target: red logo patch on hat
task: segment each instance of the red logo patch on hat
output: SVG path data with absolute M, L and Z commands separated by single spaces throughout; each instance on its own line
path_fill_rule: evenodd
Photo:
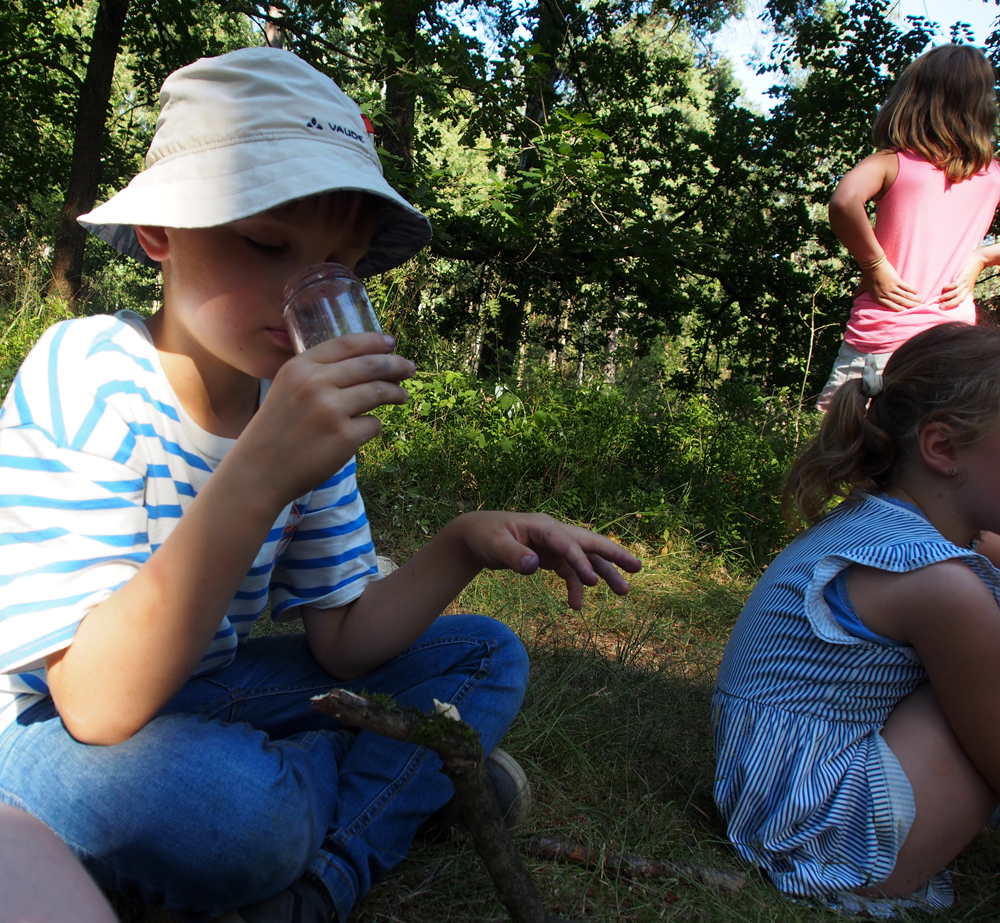
M 362 118 L 364 122 L 368 135 L 375 135 L 375 130 L 373 124 L 370 119 L 366 114 L 362 113 Z

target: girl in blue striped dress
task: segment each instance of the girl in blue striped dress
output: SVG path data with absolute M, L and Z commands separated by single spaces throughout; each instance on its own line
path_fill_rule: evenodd
M 981 531 L 1000 532 L 1000 330 L 947 323 L 921 333 L 895 352 L 881 377 L 873 368 L 839 388 L 819 435 L 792 467 L 785 497 L 811 525 L 776 558 L 755 587 L 735 627 L 722 662 L 713 704 L 717 765 L 714 794 L 730 838 L 742 857 L 760 866 L 786 895 L 853 912 L 892 917 L 900 908 L 942 909 L 954 897 L 945 868 L 987 822 L 1000 800 L 1000 689 L 995 676 L 1000 657 L 1000 574 L 977 546 Z M 827 515 L 831 499 L 847 497 Z

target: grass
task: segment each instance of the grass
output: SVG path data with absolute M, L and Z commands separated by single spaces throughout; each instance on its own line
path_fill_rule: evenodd
M 692 548 L 676 544 L 668 555 L 634 546 L 646 567 L 632 579 L 633 593 L 621 600 L 600 587 L 589 591 L 582 613 L 567 609 L 560 582 L 548 573 L 525 579 L 506 573 L 484 573 L 469 586 L 450 610 L 481 612 L 502 619 L 520 635 L 531 656 L 531 678 L 523 709 L 502 744 L 527 770 L 534 790 L 534 814 L 514 836 L 546 908 L 566 920 L 617 923 L 675 920 L 723 923 L 795 923 L 843 920 L 833 913 L 785 901 L 762 874 L 743 865 L 728 844 L 712 799 L 713 759 L 709 699 L 727 635 L 752 585 L 752 578 L 730 572 Z M 354 910 L 350 923 L 500 923 L 509 919 L 467 834 L 456 828 L 444 842 L 416 841 L 407 859 Z M 524 848 L 534 836 L 556 837 L 609 853 L 628 853 L 664 861 L 689 862 L 746 874 L 746 885 L 736 896 L 687 880 L 644 880 L 604 874 L 571 863 L 531 858 Z M 1000 834 L 987 830 L 952 866 L 959 898 L 945 919 L 992 923 L 1000 913 Z M 173 923 L 173 917 L 114 899 L 122 923 Z M 405 556 L 406 539 L 389 536 L 397 560 Z M 284 631 L 296 627 L 263 621 L 257 630 Z
M 533 836 L 551 836 L 584 844 L 596 850 L 699 862 L 733 870 L 740 866 L 725 847 L 711 797 L 712 760 L 709 709 L 714 674 L 728 630 L 743 601 L 746 585 L 713 568 L 696 574 L 687 561 L 647 557 L 647 570 L 633 580 L 633 594 L 622 600 L 603 590 L 592 591 L 582 614 L 566 610 L 558 582 L 547 575 L 524 580 L 508 574 L 482 574 L 453 608 L 489 613 L 506 621 L 524 640 L 532 661 L 531 681 L 522 711 L 503 744 L 528 771 L 534 788 L 535 810 L 528 826 L 516 834 L 522 846 Z M 417 844 L 398 872 L 377 887 L 356 913 L 357 921 L 502 920 L 506 916 L 465 834 L 456 832 L 447 844 Z M 675 881 L 647 882 L 611 878 L 579 866 L 525 858 L 549 911 L 571 919 L 606 920 L 688 919 L 726 901 L 717 893 Z
M 761 873 L 744 867 L 727 842 L 711 796 L 713 765 L 709 697 L 727 635 L 752 583 L 713 566 L 701 566 L 697 557 L 645 555 L 646 569 L 633 580 L 633 593 L 623 601 L 604 591 L 591 592 L 582 614 L 565 609 L 558 582 L 547 576 L 526 579 L 504 574 L 482 574 L 455 603 L 454 610 L 486 612 L 504 620 L 521 635 L 531 655 L 531 679 L 523 710 L 502 744 L 523 764 L 533 782 L 535 807 L 531 821 L 515 837 L 522 849 L 534 835 L 577 841 L 599 851 L 636 854 L 654 859 L 691 862 L 748 874 L 745 888 L 736 896 L 686 880 L 647 880 L 611 876 L 564 862 L 524 858 L 547 909 L 567 919 L 594 921 L 702 920 L 719 922 L 840 920 L 834 913 L 784 901 Z M 502 921 L 508 919 L 466 833 L 454 831 L 446 843 L 417 842 L 400 868 L 376 887 L 351 917 L 358 923 L 443 923 L 447 921 Z M 994 921 L 1000 911 L 1000 835 L 986 831 L 953 866 L 959 900 L 948 919 Z

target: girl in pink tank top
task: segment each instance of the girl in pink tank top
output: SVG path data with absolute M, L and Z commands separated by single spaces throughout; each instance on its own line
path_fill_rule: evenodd
M 863 271 L 841 350 L 816 406 L 825 412 L 838 386 L 861 375 L 866 363 L 880 372 L 893 351 L 920 331 L 951 320 L 974 325 L 976 314 L 972 293 L 977 277 L 986 266 L 1000 265 L 1000 244 L 980 248 L 1000 199 L 1000 164 L 994 159 L 992 145 L 997 122 L 994 70 L 979 48 L 945 44 L 925 53 L 906 68 L 876 118 L 872 134 L 879 151 L 858 163 L 840 182 L 829 205 L 830 225 Z M 876 201 L 876 221 L 873 229 L 865 207 L 870 200 Z

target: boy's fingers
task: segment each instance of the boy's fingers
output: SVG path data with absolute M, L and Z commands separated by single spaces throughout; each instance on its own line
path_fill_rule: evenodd
M 584 586 L 576 570 L 563 560 L 555 569 L 555 573 L 564 580 L 567 588 L 567 600 L 569 607 L 575 610 L 581 609 L 583 604 Z
M 600 580 L 587 555 L 574 532 L 582 532 L 584 539 L 594 535 L 587 530 L 567 526 L 550 519 L 533 538 L 533 543 L 556 557 L 564 560 L 569 567 L 573 569 L 583 584 L 595 585 Z
M 591 563 L 594 569 L 602 579 L 606 582 L 610 589 L 618 595 L 624 595 L 628 593 L 630 589 L 628 582 L 624 579 L 616 567 L 610 562 L 596 555 L 590 555 Z
M 394 344 L 391 337 L 378 333 L 368 332 L 367 333 L 349 334 L 324 341 L 305 351 L 313 361 L 324 363 L 335 363 L 357 356 L 390 353 Z
M 314 361 L 313 351 L 309 350 L 288 362 L 279 373 L 280 379 L 290 381 L 286 387 L 310 389 L 317 386 L 320 392 L 331 388 L 344 389 L 367 382 L 383 381 L 396 383 L 413 377 L 414 365 L 410 360 L 391 354 L 368 354 L 352 357 L 331 363 Z
M 391 405 L 401 405 L 407 403 L 409 396 L 404 388 L 393 382 L 382 380 L 364 382 L 337 390 L 338 404 L 342 416 L 354 417 L 368 413 L 380 406 Z
M 616 542 L 600 534 L 578 527 L 573 527 L 583 534 L 576 539 L 580 545 L 593 563 L 595 556 L 608 561 L 629 572 L 638 572 L 642 566 L 641 561 Z
M 413 377 L 415 369 L 412 361 L 393 354 L 366 354 L 348 358 L 325 367 L 329 382 L 339 388 L 346 388 L 359 384 L 376 380 L 397 382 Z
M 348 421 L 351 441 L 359 447 L 379 435 L 382 430 L 382 423 L 377 417 L 361 414 Z

